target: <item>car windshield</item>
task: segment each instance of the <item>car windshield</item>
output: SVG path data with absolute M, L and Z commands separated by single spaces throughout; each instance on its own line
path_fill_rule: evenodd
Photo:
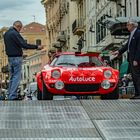
M 54 59 L 50 65 L 53 66 L 76 66 L 80 67 L 81 65 L 81 67 L 92 66 L 102 66 L 102 64 L 100 60 L 95 56 L 86 56 L 78 55 L 80 56 L 70 55 L 61 55 L 58 57 L 54 58 Z

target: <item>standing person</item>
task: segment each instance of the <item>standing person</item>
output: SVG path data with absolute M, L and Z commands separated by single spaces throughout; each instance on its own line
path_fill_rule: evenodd
M 23 26 L 21 21 L 15 21 L 13 24 L 13 25 L 4 35 L 5 50 L 8 57 L 9 69 L 10 73 L 10 77 L 8 91 L 8 99 L 11 100 L 18 100 L 18 97 L 17 90 L 20 83 L 21 77 L 22 63 L 23 57 L 23 53 L 22 48 L 27 49 L 43 49 L 43 46 L 40 45 L 40 46 L 35 45 L 27 44 L 20 34 L 21 33 L 19 33 Z
M 112 54 L 117 56 L 118 55 L 124 53 L 126 50 L 128 53 L 128 60 L 130 68 L 131 74 L 132 72 L 132 77 L 135 90 L 135 95 L 130 99 L 140 99 L 140 30 L 136 27 L 138 27 L 138 22 L 133 19 L 129 19 L 127 23 L 127 28 L 129 32 L 130 30 L 130 35 L 128 40 L 125 46 L 124 46 L 120 49 L 119 50 L 112 53 Z
M 105 66 L 105 67 L 109 67 L 109 61 L 108 60 L 104 60 L 103 62 Z

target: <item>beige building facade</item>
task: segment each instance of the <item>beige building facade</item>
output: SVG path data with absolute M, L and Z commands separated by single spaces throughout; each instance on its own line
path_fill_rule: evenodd
M 110 52 L 120 48 L 126 42 L 128 38 L 127 34 L 119 33 L 124 26 L 119 28 L 118 32 L 116 26 L 112 31 L 110 27 L 112 23 L 108 20 L 113 20 L 115 23 L 120 21 L 116 18 L 131 17 L 138 17 L 140 14 L 140 1 L 138 0 L 135 1 L 131 0 L 64 0 L 66 1 L 58 0 L 42 0 L 42 4 L 44 5 L 46 13 L 46 18 L 47 20 L 46 25 L 48 34 L 49 42 L 49 49 L 54 48 L 58 51 L 78 51 L 76 50 L 85 51 L 95 51 L 106 52 L 106 54 Z M 114 60 L 113 65 L 117 68 L 119 68 L 120 63 L 126 59 L 126 53 L 120 60 Z M 120 23 L 125 21 L 121 18 Z M 64 39 L 61 43 L 60 40 L 63 38 Z M 64 11 L 63 14 L 60 13 Z M 64 8 L 65 10 L 61 10 Z M 67 36 L 66 38 L 63 36 Z
M 45 45 L 46 47 L 47 43 L 46 30 L 45 25 L 39 24 L 41 23 L 33 22 L 32 23 L 28 23 L 30 24 L 24 26 L 20 32 L 25 41 L 30 44 L 41 45 Z M 30 56 L 38 52 L 37 50 L 24 50 L 24 55 L 29 56 Z M 47 50 L 47 47 L 46 48 Z
M 5 52 L 4 41 L 3 37 L 4 33 L 9 29 L 5 27 L 4 27 L 0 29 L 0 86 L 3 88 L 5 88 L 6 84 L 5 86 L 5 82 L 7 82 L 6 80 L 8 77 L 8 73 L 9 75 L 8 70 L 8 64 L 7 66 L 8 62 L 7 57 Z
M 46 13 L 46 20 L 47 18 L 46 26 L 49 43 L 49 46 L 50 50 L 55 50 L 56 52 L 67 51 L 74 51 L 75 46 L 76 46 L 77 37 L 75 36 L 74 35 L 72 31 L 72 25 L 74 21 L 77 17 L 77 6 L 75 2 L 71 2 L 70 0 L 42 0 L 42 5 L 43 3 Z
M 86 18 L 87 20 L 86 13 L 86 0 L 71 0 L 71 1 L 76 3 L 77 7 L 77 16 L 72 25 L 72 29 L 73 35 L 77 36 L 77 46 L 78 44 L 77 49 L 79 51 L 85 51 L 86 41 L 86 25 L 87 27 L 86 22 Z

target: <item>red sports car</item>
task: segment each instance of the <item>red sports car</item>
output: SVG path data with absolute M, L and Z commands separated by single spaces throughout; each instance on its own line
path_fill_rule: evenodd
M 54 56 L 52 61 L 48 64 L 43 67 L 45 68 L 40 71 L 42 72 L 37 73 L 37 81 L 38 91 L 37 98 L 40 100 L 51 100 L 53 99 L 53 95 L 76 95 L 74 96 L 80 95 L 82 96 L 87 95 L 85 96 L 92 95 L 100 95 L 102 100 L 103 99 L 117 99 L 119 98 L 118 87 L 119 75 L 119 71 L 110 67 L 105 66 L 103 62 L 101 60 L 99 56 L 99 53 L 82 53 L 67 52 L 63 53 L 59 53 Z

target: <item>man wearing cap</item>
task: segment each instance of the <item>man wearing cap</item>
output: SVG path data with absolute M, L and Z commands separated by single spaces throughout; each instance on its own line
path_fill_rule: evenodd
M 128 53 L 128 60 L 130 67 L 130 71 L 132 72 L 132 76 L 135 90 L 135 95 L 130 99 L 140 99 L 140 30 L 136 27 L 138 27 L 138 25 L 137 21 L 133 19 L 129 19 L 127 23 L 127 28 L 130 33 L 129 39 L 128 40 L 125 46 L 124 46 L 120 49 L 112 53 L 112 54 L 117 56 L 123 54 L 126 50 Z

